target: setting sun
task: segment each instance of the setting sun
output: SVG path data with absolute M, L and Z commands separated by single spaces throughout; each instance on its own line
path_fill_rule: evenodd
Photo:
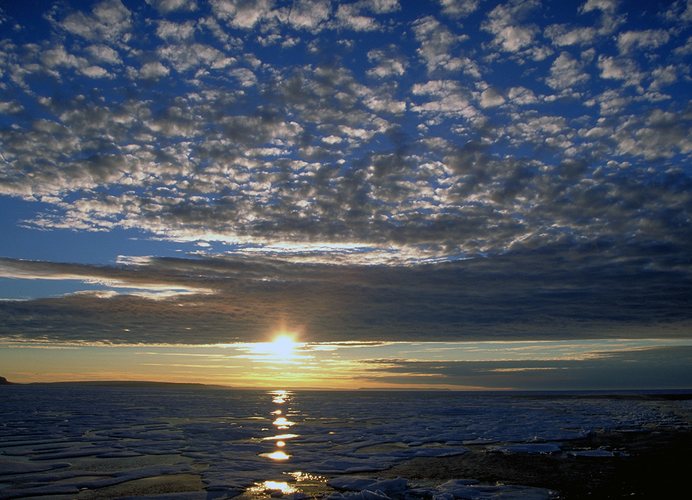
M 292 361 L 298 358 L 303 357 L 297 352 L 304 344 L 296 342 L 293 335 L 288 333 L 280 333 L 270 342 L 263 342 L 254 344 L 250 348 L 253 354 L 257 356 L 257 359 L 275 362 L 285 362 Z
M 283 358 L 290 359 L 295 355 L 295 351 L 298 345 L 290 334 L 280 334 L 271 342 L 267 344 L 267 349 L 269 353 L 273 354 L 279 358 Z

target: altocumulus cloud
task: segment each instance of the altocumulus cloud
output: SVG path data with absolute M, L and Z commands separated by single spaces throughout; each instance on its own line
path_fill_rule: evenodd
M 282 320 L 325 340 L 370 339 L 452 339 L 502 337 L 689 335 L 691 285 L 692 213 L 689 5 L 677 0 L 652 13 L 635 4 L 606 1 L 569 2 L 558 14 L 535 0 L 494 2 L 443 0 L 410 7 L 395 0 L 209 1 L 149 0 L 145 3 L 102 0 L 84 3 L 59 2 L 32 16 L 9 6 L 0 14 L 0 196 L 33 203 L 32 213 L 12 223 L 39 230 L 138 231 L 140 235 L 171 242 L 196 241 L 229 245 L 182 259 L 149 259 L 142 264 L 95 267 L 7 260 L 2 267 L 5 277 L 95 280 L 150 291 L 154 285 L 171 296 L 136 293 L 85 294 L 1 304 L 4 335 L 93 340 L 209 343 L 253 339 Z

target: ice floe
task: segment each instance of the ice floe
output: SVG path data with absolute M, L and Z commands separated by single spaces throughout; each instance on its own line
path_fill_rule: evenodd
M 423 494 L 424 490 L 400 481 L 388 482 L 370 478 L 343 478 L 346 473 L 372 476 L 398 462 L 418 457 L 436 457 L 467 453 L 469 447 L 480 447 L 500 453 L 561 453 L 565 443 L 595 430 L 629 430 L 637 433 L 651 426 L 686 427 L 683 414 L 690 411 L 691 401 L 675 401 L 665 405 L 645 399 L 563 398 L 537 398 L 507 394 L 455 393 L 284 392 L 280 398 L 262 391 L 242 391 L 209 387 L 158 388 L 154 387 L 16 385 L 2 388 L 0 435 L 0 498 L 39 495 L 67 498 L 84 488 L 95 490 L 132 480 L 178 474 L 199 475 L 208 498 L 231 497 L 265 481 L 292 481 L 290 474 L 300 471 L 332 477 L 331 483 L 341 497 L 371 499 Z M 424 491 L 439 498 L 544 498 L 544 491 L 515 487 L 497 487 L 459 481 Z M 610 450 L 570 450 L 575 457 L 615 456 Z M 290 430 L 277 428 L 278 414 L 291 423 Z M 176 498 L 199 498 L 198 492 L 184 492 Z M 283 495 L 298 500 L 301 491 Z
M 577 457 L 608 457 L 621 456 L 625 455 L 621 452 L 616 452 L 600 448 L 596 449 L 580 450 L 572 450 L 566 453 L 570 456 Z
M 546 500 L 555 496 L 551 490 L 533 487 L 513 485 L 483 485 L 474 481 L 462 480 L 453 480 L 440 485 L 433 493 L 432 499 L 437 500 L 470 499 L 499 499 Z
M 550 454 L 559 453 L 561 450 L 560 446 L 554 443 L 524 443 L 520 444 L 516 444 L 501 446 L 493 446 L 488 448 L 488 451 L 493 452 L 499 452 L 505 454 Z
M 334 488 L 340 491 L 329 496 L 329 500 L 340 500 L 344 499 L 353 500 L 424 499 L 446 500 L 465 499 L 509 499 L 540 500 L 554 498 L 553 492 L 547 489 L 513 485 L 485 485 L 473 480 L 462 479 L 449 481 L 434 487 L 411 487 L 406 479 L 400 478 L 383 480 L 361 477 L 341 477 L 330 480 L 328 484 Z

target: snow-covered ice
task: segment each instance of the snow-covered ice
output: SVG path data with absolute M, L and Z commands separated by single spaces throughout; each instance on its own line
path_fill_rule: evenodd
M 489 451 L 494 452 L 498 452 L 506 454 L 513 454 L 517 453 L 526 454 L 552 454 L 560 452 L 561 450 L 560 446 L 554 443 L 523 443 L 521 444 L 516 444 L 501 446 L 493 446 L 489 448 Z
M 210 498 L 236 495 L 264 481 L 293 481 L 291 473 L 321 474 L 344 497 L 396 496 L 399 488 L 415 491 L 415 486 L 402 481 L 376 482 L 377 472 L 401 461 L 420 456 L 443 456 L 466 453 L 469 446 L 487 445 L 487 449 L 505 453 L 559 453 L 565 441 L 584 436 L 594 430 L 641 430 L 649 426 L 672 427 L 687 425 L 676 411 L 691 401 L 672 401 L 662 406 L 659 401 L 633 398 L 537 397 L 507 393 L 403 392 L 305 392 L 277 394 L 210 387 L 124 386 L 35 385 L 3 387 L 0 402 L 0 499 L 37 494 L 66 498 L 83 488 L 94 489 L 139 479 L 175 474 L 198 474 Z M 428 490 L 429 495 L 444 498 L 479 498 L 541 498 L 544 492 L 512 486 L 504 489 L 459 481 Z M 612 456 L 609 450 L 585 450 L 574 452 L 578 456 Z M 366 478 L 339 477 L 345 473 L 358 473 Z M 179 498 L 196 498 L 192 492 Z

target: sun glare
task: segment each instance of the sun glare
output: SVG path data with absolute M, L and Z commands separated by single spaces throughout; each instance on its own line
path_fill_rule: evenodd
M 304 344 L 299 343 L 295 341 L 294 336 L 288 333 L 280 333 L 270 342 L 263 342 L 252 345 L 250 348 L 256 359 L 277 362 L 284 362 L 293 361 L 302 357 L 298 351 Z
M 268 343 L 268 351 L 278 357 L 281 358 L 289 359 L 294 356 L 298 344 L 294 341 L 293 337 L 287 334 L 279 334 L 272 342 Z

